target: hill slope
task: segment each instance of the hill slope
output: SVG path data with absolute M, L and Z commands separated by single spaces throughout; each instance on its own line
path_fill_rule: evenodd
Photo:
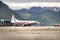
M 22 19 L 22 17 L 21 17 L 16 13 L 12 10 L 5 4 L 1 1 L 0 2 L 0 19 L 11 19 L 11 16 L 14 15 L 16 15 L 14 16 L 18 19 Z

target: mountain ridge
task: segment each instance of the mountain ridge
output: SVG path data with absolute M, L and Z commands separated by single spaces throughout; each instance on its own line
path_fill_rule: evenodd
M 60 15 L 59 17 L 60 13 L 60 7 L 42 7 L 44 8 L 40 7 L 34 7 L 36 6 L 29 8 L 31 9 L 27 9 L 25 8 L 26 9 L 15 10 L 13 10 L 25 19 L 28 20 L 35 20 L 41 22 L 40 26 L 41 25 L 46 26 L 51 26 L 55 24 L 60 24 L 60 20 L 59 22 L 60 18 Z
M 0 19 L 11 19 L 12 15 L 15 15 L 16 18 L 21 19 L 23 18 L 21 17 L 15 12 L 13 10 L 9 8 L 9 6 L 4 3 L 5 2 L 0 1 Z

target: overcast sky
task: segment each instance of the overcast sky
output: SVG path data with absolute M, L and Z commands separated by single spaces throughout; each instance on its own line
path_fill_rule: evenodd
M 46 7 L 60 7 L 60 0 L 0 0 L 2 1 L 10 7 L 11 9 L 16 10 L 23 8 L 29 8 L 33 6 L 37 6 Z
M 1 0 L 3 1 L 10 2 L 14 2 L 18 3 L 19 1 L 19 3 L 30 2 L 60 2 L 60 0 Z

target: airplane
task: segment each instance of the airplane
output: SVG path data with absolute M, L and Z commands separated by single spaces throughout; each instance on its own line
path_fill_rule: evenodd
M 12 15 L 11 22 L 12 24 L 22 26 L 30 26 L 34 24 L 40 24 L 40 22 L 36 21 L 28 21 L 20 20 L 16 19 L 14 15 Z

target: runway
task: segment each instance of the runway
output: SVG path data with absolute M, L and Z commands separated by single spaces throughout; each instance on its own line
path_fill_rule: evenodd
M 51 26 L 47 27 L 17 27 L 13 26 L 15 27 L 0 27 L 0 40 L 60 40 L 60 27 L 49 27 Z

